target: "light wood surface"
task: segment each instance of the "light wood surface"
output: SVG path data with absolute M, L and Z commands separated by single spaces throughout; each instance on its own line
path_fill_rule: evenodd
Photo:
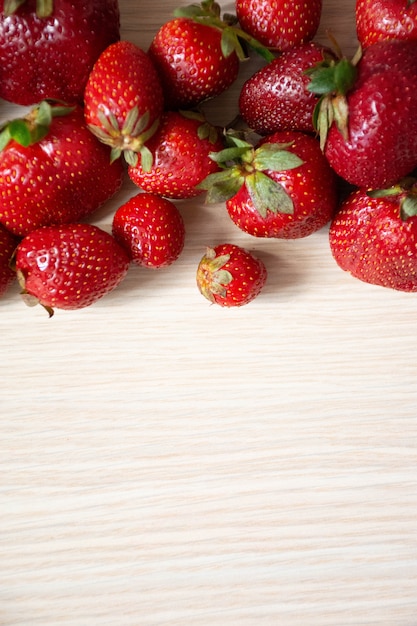
M 222 205 L 207 207 L 200 200 L 179 204 L 187 226 L 187 243 L 179 263 L 159 273 L 133 267 L 124 283 L 112 294 L 90 308 L 75 313 L 57 312 L 50 320 L 41 308 L 28 309 L 18 300 L 16 287 L 0 301 L 1 362 L 0 545 L 0 625 L 5 626 L 408 626 L 417 626 L 417 414 L 416 297 L 366 285 L 338 270 L 330 255 L 326 229 L 304 240 L 290 242 L 250 238 L 232 225 Z M 267 264 L 270 278 L 263 294 L 247 307 L 229 311 L 207 304 L 195 287 L 195 269 L 205 247 L 228 240 L 254 250 Z M 146 48 L 158 26 L 170 17 L 177 1 L 120 0 L 123 36 Z M 355 52 L 354 0 L 324 0 L 322 24 L 317 39 L 324 41 L 329 27 L 347 52 Z M 212 120 L 229 121 L 235 112 L 239 84 L 206 108 Z M 99 212 L 94 221 L 109 230 L 114 209 L 136 191 L 128 182 L 121 195 Z M 15 108 L 1 102 L 0 117 L 9 118 Z M 257 62 L 244 66 L 241 79 L 252 72 Z

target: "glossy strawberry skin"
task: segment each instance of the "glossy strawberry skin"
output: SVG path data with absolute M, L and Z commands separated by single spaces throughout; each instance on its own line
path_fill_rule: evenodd
M 53 119 L 47 135 L 40 142 L 24 147 L 12 140 L 0 153 L 0 222 L 15 235 L 23 237 L 30 232 L 44 225 L 67 223 L 77 221 L 91 214 L 113 196 L 120 188 L 123 182 L 124 170 L 121 162 L 110 163 L 110 151 L 93 136 L 84 123 L 83 109 L 77 106 L 74 111 L 64 116 Z
M 295 0 L 291 2 L 280 0 L 273 2 L 269 0 L 236 0 L 236 14 L 242 28 L 265 46 L 283 51 L 305 42 L 312 40 L 316 33 L 320 22 L 322 9 L 322 0 Z
M 0 0 L 0 97 L 20 105 L 31 105 L 48 98 L 59 99 L 66 102 L 82 102 L 84 90 L 89 73 L 100 53 L 109 45 L 119 39 L 120 18 L 117 0 L 89 0 L 85 2 L 76 2 L 72 0 L 54 0 L 54 9 L 51 17 L 41 18 L 36 16 L 34 0 L 29 0 L 18 8 L 10 17 L 4 14 L 4 1 Z
M 210 136 L 199 137 L 199 133 L 203 126 L 203 122 L 196 118 L 191 118 L 175 111 L 168 111 L 163 114 L 157 131 L 146 144 L 153 156 L 153 163 L 150 171 L 144 171 L 140 159 L 136 166 L 128 166 L 128 175 L 135 184 L 145 191 L 174 199 L 185 199 L 197 196 L 203 192 L 196 187 L 206 176 L 218 169 L 214 161 L 208 157 L 211 152 L 221 150 L 223 146 L 222 138 L 215 128 L 211 126 L 211 131 L 217 139 L 211 141 Z M 210 133 L 209 125 L 206 125 L 207 132 Z
M 417 40 L 417 4 L 414 2 L 408 4 L 405 0 L 380 0 L 376 3 L 375 0 L 356 0 L 356 28 L 358 40 L 363 48 L 378 42 L 388 40 Z
M 220 94 L 233 84 L 237 77 L 239 69 L 239 59 L 234 51 L 226 57 L 222 54 L 221 45 L 221 31 L 208 25 L 198 23 L 188 18 L 179 17 L 169 21 L 162 25 L 155 35 L 148 50 L 150 56 L 158 70 L 163 86 L 165 96 L 166 108 L 171 109 L 192 108 L 204 101 Z
M 16 273 L 11 268 L 11 260 L 15 249 L 18 244 L 19 240 L 3 226 L 0 223 L 0 296 L 4 294 L 16 278 Z
M 318 98 L 306 88 L 310 79 L 304 71 L 323 60 L 324 48 L 314 42 L 309 42 L 291 48 L 257 71 L 244 83 L 239 96 L 239 110 L 243 119 L 253 131 L 261 135 L 265 135 L 284 130 L 295 130 L 314 133 L 313 114 Z
M 405 220 L 400 217 L 399 201 L 390 197 L 380 198 L 370 198 L 365 190 L 356 190 L 350 194 L 342 204 L 329 229 L 330 247 L 333 256 L 340 268 L 360 280 L 371 284 L 408 292 L 417 292 L 417 217 L 411 217 Z
M 301 158 L 304 163 L 298 167 L 290 170 L 265 172 L 269 177 L 280 184 L 292 199 L 294 206 L 293 214 L 268 211 L 264 218 L 255 206 L 246 185 L 242 186 L 236 195 L 226 201 L 227 210 L 233 222 L 244 232 L 257 237 L 295 239 L 309 236 L 327 224 L 333 216 L 337 208 L 338 198 L 336 179 L 334 174 L 322 153 L 316 139 L 310 135 L 294 131 L 276 132 L 262 139 L 257 145 L 293 142 L 287 149 Z
M 29 234 L 18 245 L 16 255 L 16 267 L 19 279 L 27 295 L 34 297 L 45 307 L 52 309 L 74 310 L 89 306 L 113 290 L 123 279 L 128 271 L 129 259 L 125 251 L 114 239 L 111 235 L 94 225 L 76 223 L 65 225 L 44 227 Z
M 223 307 L 233 307 L 242 306 L 254 300 L 261 292 L 267 279 L 267 271 L 264 263 L 247 250 L 234 244 L 225 243 L 212 248 L 208 248 L 206 253 L 200 261 L 197 271 L 197 286 L 200 291 L 210 302 L 215 303 Z
M 178 259 L 183 249 L 185 240 L 185 228 L 182 215 L 172 201 L 149 193 L 138 193 L 118 208 L 113 217 L 112 232 L 117 242 L 124 247 L 133 262 L 139 265 L 154 269 L 160 269 L 168 266 Z

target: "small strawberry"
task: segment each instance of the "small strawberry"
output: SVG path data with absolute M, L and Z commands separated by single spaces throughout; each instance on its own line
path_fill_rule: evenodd
M 336 209 L 338 201 L 336 178 L 320 149 L 319 143 L 313 136 L 294 131 L 282 131 L 263 137 L 255 147 L 239 138 L 231 136 L 229 140 L 232 146 L 211 157 L 224 166 L 222 171 L 208 176 L 201 186 L 207 190 L 207 202 L 225 201 L 229 215 L 235 224 L 246 233 L 258 237 L 272 237 L 294 239 L 308 236 L 321 228 L 330 221 Z
M 84 90 L 89 73 L 101 52 L 109 45 L 119 39 L 120 20 L 119 9 L 117 0 L 87 0 L 80 2 L 69 0 L 0 0 L 0 97 L 20 105 L 33 105 L 45 99 L 56 99 L 71 103 L 75 102 L 82 103 Z
M 68 310 L 84 308 L 92 304 L 115 288 L 124 278 L 130 265 L 127 254 L 111 235 L 94 225 L 76 223 L 64 225 L 44 227 L 33 231 L 20 242 L 16 250 L 15 261 L 17 274 L 25 301 L 29 305 L 39 303 L 44 306 L 51 316 L 56 308 Z
M 258 70 L 244 83 L 239 96 L 239 109 L 241 117 L 253 131 L 261 135 L 265 135 L 284 130 L 297 130 L 307 132 L 314 132 L 313 119 L 313 114 L 318 97 L 307 89 L 310 80 L 305 71 L 313 65 L 323 61 L 324 57 L 332 54 L 328 49 L 314 42 L 309 42 L 295 46 L 283 53 L 272 61 Z
M 329 232 L 331 252 L 338 265 L 353 276 L 365 282 L 407 292 L 417 292 L 417 179 L 411 178 L 404 180 L 388 189 L 371 191 L 361 190 L 354 191 L 345 199 L 331 224 Z
M 19 240 L 3 226 L 0 223 L 0 296 L 3 295 L 8 288 L 14 281 L 16 277 L 16 273 L 11 268 L 11 260 L 15 249 Z
M 161 121 L 158 129 L 148 142 L 147 146 L 152 155 L 152 167 L 144 172 L 140 157 L 136 166 L 128 166 L 128 173 L 132 181 L 143 190 L 149 192 L 175 199 L 182 199 L 194 197 L 204 192 L 196 186 L 208 175 L 219 169 L 217 165 L 208 155 L 213 151 L 220 151 L 223 147 L 223 141 L 216 128 L 206 122 L 202 115 L 190 111 L 186 112 L 167 111 L 161 117 Z
M 248 251 L 236 245 L 225 243 L 212 248 L 208 248 L 205 254 L 200 261 L 197 271 L 197 285 L 199 290 L 210 302 L 218 304 L 223 307 L 233 307 L 247 304 L 256 298 L 263 288 L 267 278 L 267 271 L 263 262 Z
M 269 0 L 235 0 L 236 15 L 243 30 L 247 32 L 262 44 L 268 47 L 283 51 L 295 46 L 313 39 L 318 29 L 321 17 L 322 7 L 322 0 L 294 0 L 290 2 L 286 0 L 277 0 L 273 2 Z
M 356 28 L 358 41 L 364 48 L 377 42 L 391 39 L 402 40 L 417 40 L 417 4 L 415 0 L 380 0 L 376 3 L 375 0 L 356 0 Z
M 162 85 L 154 65 L 146 52 L 131 42 L 127 41 L 120 41 L 111 45 L 102 52 L 89 75 L 84 95 L 86 121 L 91 131 L 104 143 L 112 148 L 111 159 L 115 160 L 123 153 L 128 163 L 133 164 L 137 163 L 137 153 L 141 153 L 143 162 L 146 158 L 149 168 L 151 164 L 149 152 L 145 144 L 155 131 L 164 106 Z
M 23 236 L 40 226 L 78 221 L 99 208 L 119 190 L 123 182 L 124 170 L 121 162 L 110 163 L 110 150 L 96 139 L 85 125 L 83 111 L 78 105 L 73 108 L 53 106 L 44 101 L 24 118 L 7 123 L 0 134 L 0 222 L 16 235 Z
M 155 269 L 166 267 L 172 264 L 180 255 L 184 247 L 185 231 L 183 219 L 177 207 L 169 200 L 150 193 L 139 193 L 130 199 L 115 211 L 112 228 L 115 239 L 125 248 L 133 262 L 140 265 Z

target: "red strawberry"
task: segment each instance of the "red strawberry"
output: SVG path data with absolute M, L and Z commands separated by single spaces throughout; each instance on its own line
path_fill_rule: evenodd
M 82 102 L 84 90 L 89 73 L 100 53 L 109 45 L 119 39 L 119 10 L 117 0 L 87 0 L 83 2 L 76 2 L 72 0 L 51 0 L 47 2 L 40 0 L 0 0 L 0 97 L 20 105 L 31 105 L 47 98 L 59 99 L 66 102 Z
M 342 269 L 349 272 L 355 277 L 368 283 L 408 292 L 417 292 L 417 179 L 409 179 L 404 182 L 386 190 L 375 191 L 357 190 L 351 193 L 342 204 L 330 227 L 330 247 L 335 260 Z
M 335 176 L 320 149 L 318 141 L 312 136 L 294 131 L 285 131 L 275 133 L 264 138 L 254 147 L 244 141 L 232 139 L 236 145 L 212 156 L 221 163 L 226 162 L 230 165 L 219 173 L 211 174 L 201 185 L 208 190 L 207 202 L 215 202 L 226 200 L 227 211 L 235 224 L 245 232 L 258 237 L 272 237 L 293 239 L 307 236 L 317 231 L 330 221 L 336 209 L 338 200 Z
M 243 119 L 253 131 L 261 135 L 265 135 L 282 130 L 296 130 L 314 133 L 313 114 L 317 101 L 317 96 L 307 89 L 309 78 L 304 71 L 323 60 L 324 56 L 332 54 L 329 50 L 314 42 L 309 42 L 295 46 L 255 72 L 244 84 L 240 92 L 239 103 L 240 114 Z
M 148 193 L 139 193 L 118 208 L 113 219 L 113 234 L 115 238 L 126 250 L 131 258 L 136 264 L 155 269 L 163 268 L 172 264 L 180 255 L 184 247 L 185 231 L 183 219 L 178 209 L 170 200 Z
M 417 40 L 417 5 L 415 0 L 380 0 L 376 3 L 375 0 L 356 0 L 356 24 L 357 36 L 360 43 L 364 48 L 377 42 L 390 39 L 413 40 Z
M 25 237 L 18 245 L 15 260 L 18 278 L 23 290 L 25 300 L 28 304 L 41 303 L 52 316 L 54 308 L 70 310 L 83 308 L 92 304 L 115 288 L 126 275 L 129 265 L 129 260 L 125 251 L 110 234 L 93 225 L 76 223 L 65 225 L 44 227 L 34 231 Z
M 92 132 L 104 143 L 112 147 L 112 159 L 118 158 L 122 152 L 129 163 L 135 164 L 137 160 L 137 153 L 142 153 L 142 159 L 148 158 L 150 167 L 149 154 L 146 148 L 146 142 L 156 129 L 163 109 L 163 94 L 160 79 L 150 57 L 139 47 L 128 41 L 121 41 L 111 45 L 100 55 L 89 76 L 84 95 L 86 120 Z
M 16 273 L 11 268 L 10 264 L 15 249 L 18 243 L 18 239 L 3 226 L 0 223 L 0 296 L 3 295 L 8 288 L 10 284 L 12 284 L 16 277 Z
M 322 95 L 317 121 L 317 127 L 321 137 L 321 144 L 327 158 L 335 171 L 353 185 L 365 188 L 380 188 L 391 185 L 412 171 L 417 165 L 417 42 L 388 41 L 377 43 L 365 49 L 359 61 L 350 62 L 344 57 L 337 63 L 324 64 L 310 72 L 312 80 L 309 88 L 314 92 Z
M 160 126 L 156 132 L 150 139 L 147 145 L 152 155 L 152 166 L 150 170 L 144 171 L 140 158 L 136 166 L 128 166 L 128 173 L 132 181 L 145 191 L 175 199 L 182 199 L 194 197 L 203 192 L 197 186 L 206 176 L 219 169 L 217 165 L 209 156 L 210 152 L 222 150 L 223 142 L 216 128 L 207 123 L 202 115 L 195 113 L 169 111 L 162 115 Z
M 236 0 L 236 14 L 242 29 L 266 46 L 283 51 L 300 44 L 313 39 L 318 29 L 321 17 L 322 7 L 322 0 L 294 0 L 290 2 L 286 0 L 277 0 L 273 2 L 269 0 Z
M 71 110 L 61 107 L 53 107 L 44 102 L 29 113 L 27 118 L 13 121 L 6 126 L 0 135 L 0 180 L 0 222 L 16 235 L 23 236 L 43 225 L 73 222 L 85 217 L 101 206 L 120 189 L 123 179 L 124 170 L 121 162 L 110 163 L 110 150 L 96 139 L 86 127 L 81 106 Z
M 232 307 L 246 305 L 259 295 L 267 279 L 267 271 L 263 262 L 248 251 L 236 245 L 226 243 L 212 248 L 208 248 L 205 254 L 200 261 L 197 271 L 197 286 L 201 293 L 210 301 L 224 307 Z

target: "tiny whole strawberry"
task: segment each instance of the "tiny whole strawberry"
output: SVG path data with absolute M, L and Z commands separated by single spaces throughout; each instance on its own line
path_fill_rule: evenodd
M 197 271 L 197 286 L 202 295 L 212 302 L 224 307 L 235 307 L 247 304 L 256 298 L 263 288 L 267 279 L 267 271 L 263 262 L 246 249 L 230 243 L 225 243 L 212 248 L 208 248 L 199 263 Z
M 21 241 L 16 249 L 15 262 L 17 275 L 25 302 L 30 305 L 40 303 L 52 315 L 55 309 L 73 310 L 89 306 L 110 292 L 124 279 L 129 267 L 129 258 L 125 251 L 110 234 L 95 225 L 76 223 L 56 226 L 46 226 L 32 232 Z
M 356 28 L 358 41 L 364 48 L 379 41 L 392 40 L 417 40 L 417 4 L 415 0 L 380 0 L 376 3 L 375 0 L 356 0 Z
M 167 111 L 162 115 L 159 127 L 155 134 L 149 139 L 147 146 L 152 155 L 152 167 L 144 171 L 140 156 L 136 165 L 129 165 L 128 170 L 129 176 L 134 183 L 144 191 L 168 197 L 174 199 L 184 199 L 194 197 L 204 192 L 198 186 L 205 177 L 219 169 L 217 165 L 209 156 L 212 151 L 220 151 L 223 147 L 223 141 L 218 129 L 207 122 L 202 115 L 190 111 L 186 112 Z
M 11 262 L 14 252 L 19 240 L 3 226 L 0 223 L 0 296 L 3 295 L 16 278 L 16 273 L 11 267 Z
M 333 256 L 340 268 L 360 280 L 371 284 L 407 292 L 417 292 L 417 179 L 409 178 L 390 188 L 382 190 L 354 190 L 342 203 L 340 209 L 334 218 L 329 228 L 330 248 Z
M 263 138 L 254 146 L 236 137 L 229 137 L 232 146 L 211 157 L 225 165 L 221 172 L 209 175 L 201 185 L 207 190 L 207 202 L 216 202 L 225 201 L 228 213 L 234 223 L 244 232 L 257 237 L 271 237 L 291 239 L 305 237 L 317 231 L 329 222 L 336 211 L 338 200 L 336 177 L 320 149 L 319 143 L 314 136 L 295 131 L 283 131 L 274 133 Z
M 307 89 L 310 80 L 306 73 L 307 69 L 316 64 L 323 61 L 324 57 L 332 54 L 328 49 L 315 42 L 308 42 L 293 47 L 280 55 L 272 61 L 258 70 L 248 78 L 242 87 L 239 98 L 239 109 L 241 117 L 253 131 L 261 135 L 265 135 L 284 130 L 296 130 L 314 133 L 313 115 L 319 97 Z
M 84 93 L 85 119 L 91 131 L 104 143 L 112 148 L 112 160 L 118 159 L 123 152 L 127 162 L 133 164 L 137 163 L 137 154 L 141 153 L 143 162 L 146 158 L 150 167 L 149 154 L 145 144 L 155 131 L 159 123 L 159 119 L 164 107 L 163 92 L 161 83 L 155 67 L 148 54 L 132 42 L 123 40 L 112 44 L 101 53 L 90 73 Z
M 116 240 L 128 253 L 133 263 L 154 269 L 159 269 L 171 265 L 180 255 L 184 247 L 185 235 L 184 221 L 180 212 L 172 201 L 150 193 L 139 193 L 130 199 L 116 210 L 113 219 L 112 231 Z
M 119 39 L 120 20 L 119 9 L 117 0 L 86 0 L 79 2 L 66 0 L 0 0 L 0 97 L 19 105 L 33 105 L 47 98 L 65 101 L 82 103 L 84 90 L 89 73 L 100 53 L 109 45 Z
M 79 105 L 71 108 L 52 105 L 44 101 L 24 118 L 12 121 L 5 125 L 0 135 L 0 223 L 16 235 L 22 237 L 41 226 L 66 223 L 77 221 L 91 214 L 113 196 L 122 186 L 124 170 L 121 162 L 110 163 L 110 150 L 96 139 L 85 125 L 83 111 Z
M 277 0 L 273 2 L 269 0 L 236 0 L 235 4 L 237 17 L 242 28 L 262 44 L 268 47 L 283 51 L 305 42 L 313 39 L 318 29 L 321 17 L 322 7 L 322 0 L 294 0 L 290 2 L 286 0 Z

